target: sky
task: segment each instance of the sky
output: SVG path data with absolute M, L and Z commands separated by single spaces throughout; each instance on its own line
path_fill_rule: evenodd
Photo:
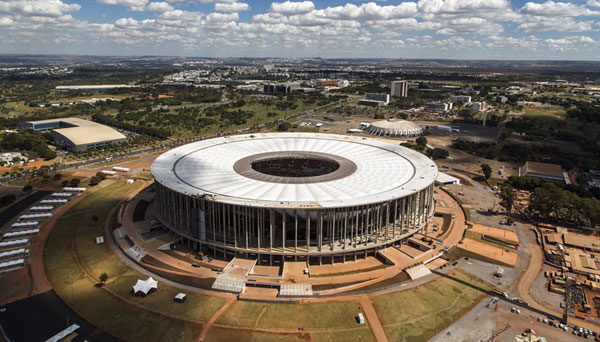
M 600 0 L 541 1 L 479 0 L 346 1 L 334 0 L 317 1 L 213 0 L 0 0 L 0 53 L 106 55 L 151 55 L 205 57 L 311 57 L 334 58 L 439 58 L 462 59 L 529 59 L 600 60 Z

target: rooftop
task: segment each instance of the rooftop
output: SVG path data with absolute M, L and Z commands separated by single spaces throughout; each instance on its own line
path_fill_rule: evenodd
M 77 118 L 58 118 L 53 119 L 34 121 L 30 121 L 27 123 L 40 124 L 56 122 L 63 122 L 74 127 L 55 128 L 53 131 L 58 133 L 68 139 L 76 145 L 81 145 L 114 140 L 126 139 L 125 135 L 110 127 L 88 120 Z
M 406 196 L 421 190 L 432 184 L 438 173 L 435 163 L 420 153 L 404 147 L 379 140 L 341 135 L 301 133 L 268 133 L 231 136 L 200 141 L 177 148 L 163 154 L 152 165 L 152 173 L 158 182 L 176 191 L 193 196 L 207 195 L 222 202 L 245 205 L 277 207 L 330 207 L 359 205 L 381 202 Z M 284 174 L 272 174 L 279 166 L 284 166 Z
M 562 169 L 561 165 L 545 163 L 527 161 L 526 165 L 528 173 L 533 173 L 552 176 L 557 177 L 563 177 Z

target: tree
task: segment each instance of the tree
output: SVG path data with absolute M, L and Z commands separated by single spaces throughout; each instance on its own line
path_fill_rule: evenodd
M 493 172 L 491 167 L 487 164 L 482 164 L 481 167 L 483 173 L 486 180 L 490 178 Z
M 281 132 L 287 131 L 293 126 L 288 122 L 283 122 L 278 125 L 277 130 Z
M 69 183 L 69 181 L 65 180 L 61 182 L 61 186 L 66 187 Z
M 97 222 L 99 219 L 99 217 L 95 215 L 93 216 L 91 217 L 93 218 L 91 218 L 93 222 Z
M 62 174 L 60 173 L 56 173 L 55 175 L 54 173 L 53 179 L 56 180 L 60 180 L 62 178 Z
M 421 136 L 416 139 L 416 141 L 417 145 L 424 146 L 426 146 L 428 141 L 427 142 L 427 138 L 423 136 Z
M 509 216 L 511 214 L 513 205 L 514 203 L 515 195 L 513 187 L 510 185 L 505 183 L 501 186 L 500 190 L 500 194 L 501 202 L 502 205 L 506 210 Z
M 80 179 L 74 178 L 72 179 L 71 179 L 70 183 L 71 187 L 77 187 L 79 185 L 80 181 Z
M 33 188 L 31 184 L 26 184 L 28 185 L 25 185 L 22 189 L 23 192 L 30 192 Z
M 96 176 L 92 176 L 94 177 L 91 177 L 89 185 L 92 186 L 94 186 L 98 184 L 102 181 L 102 179 Z
M 102 273 L 99 277 L 100 282 L 104 285 L 108 279 L 108 274 L 104 272 L 105 273 Z
M 438 159 L 445 159 L 449 156 L 449 152 L 446 150 L 439 148 L 435 148 L 427 151 L 427 155 L 431 158 L 435 160 Z

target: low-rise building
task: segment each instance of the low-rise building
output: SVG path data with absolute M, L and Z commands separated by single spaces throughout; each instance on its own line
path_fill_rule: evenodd
M 383 101 L 372 100 L 366 99 L 360 99 L 357 104 L 359 105 L 376 107 L 377 106 L 383 106 L 387 104 Z
M 0 154 L 0 162 L 4 163 L 5 164 L 11 164 L 18 158 L 20 162 L 25 162 L 29 159 L 27 157 L 22 155 L 22 153 L 18 152 L 6 152 Z
M 527 161 L 524 165 L 520 170 L 520 175 L 523 176 L 533 177 L 554 181 L 569 184 L 568 178 L 565 172 L 563 172 L 561 165 L 553 164 Z
M 498 103 L 502 103 L 502 104 L 507 102 L 508 100 L 509 99 L 505 96 L 497 96 L 495 100 Z
M 24 122 L 18 125 L 19 129 L 25 129 L 45 131 L 52 130 L 54 138 L 55 145 L 63 147 L 69 151 L 77 152 L 108 145 L 125 142 L 127 137 L 113 128 L 94 122 L 78 118 L 61 118 L 54 119 Z
M 301 86 L 301 84 L 297 82 L 288 82 L 290 83 L 274 84 L 265 84 L 263 87 L 263 93 L 266 94 L 276 95 L 279 94 L 288 94 L 295 90 L 299 89 Z

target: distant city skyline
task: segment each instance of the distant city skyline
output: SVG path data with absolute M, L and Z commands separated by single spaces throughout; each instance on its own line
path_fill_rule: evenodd
M 0 44 L 2 53 L 27 54 L 130 55 L 151 55 L 203 57 L 311 57 L 334 58 L 407 58 L 543 60 L 600 60 L 600 0 L 542 1 L 474 0 L 356 1 L 287 1 L 283 2 L 218 0 L 4 0 L 0 4 Z

